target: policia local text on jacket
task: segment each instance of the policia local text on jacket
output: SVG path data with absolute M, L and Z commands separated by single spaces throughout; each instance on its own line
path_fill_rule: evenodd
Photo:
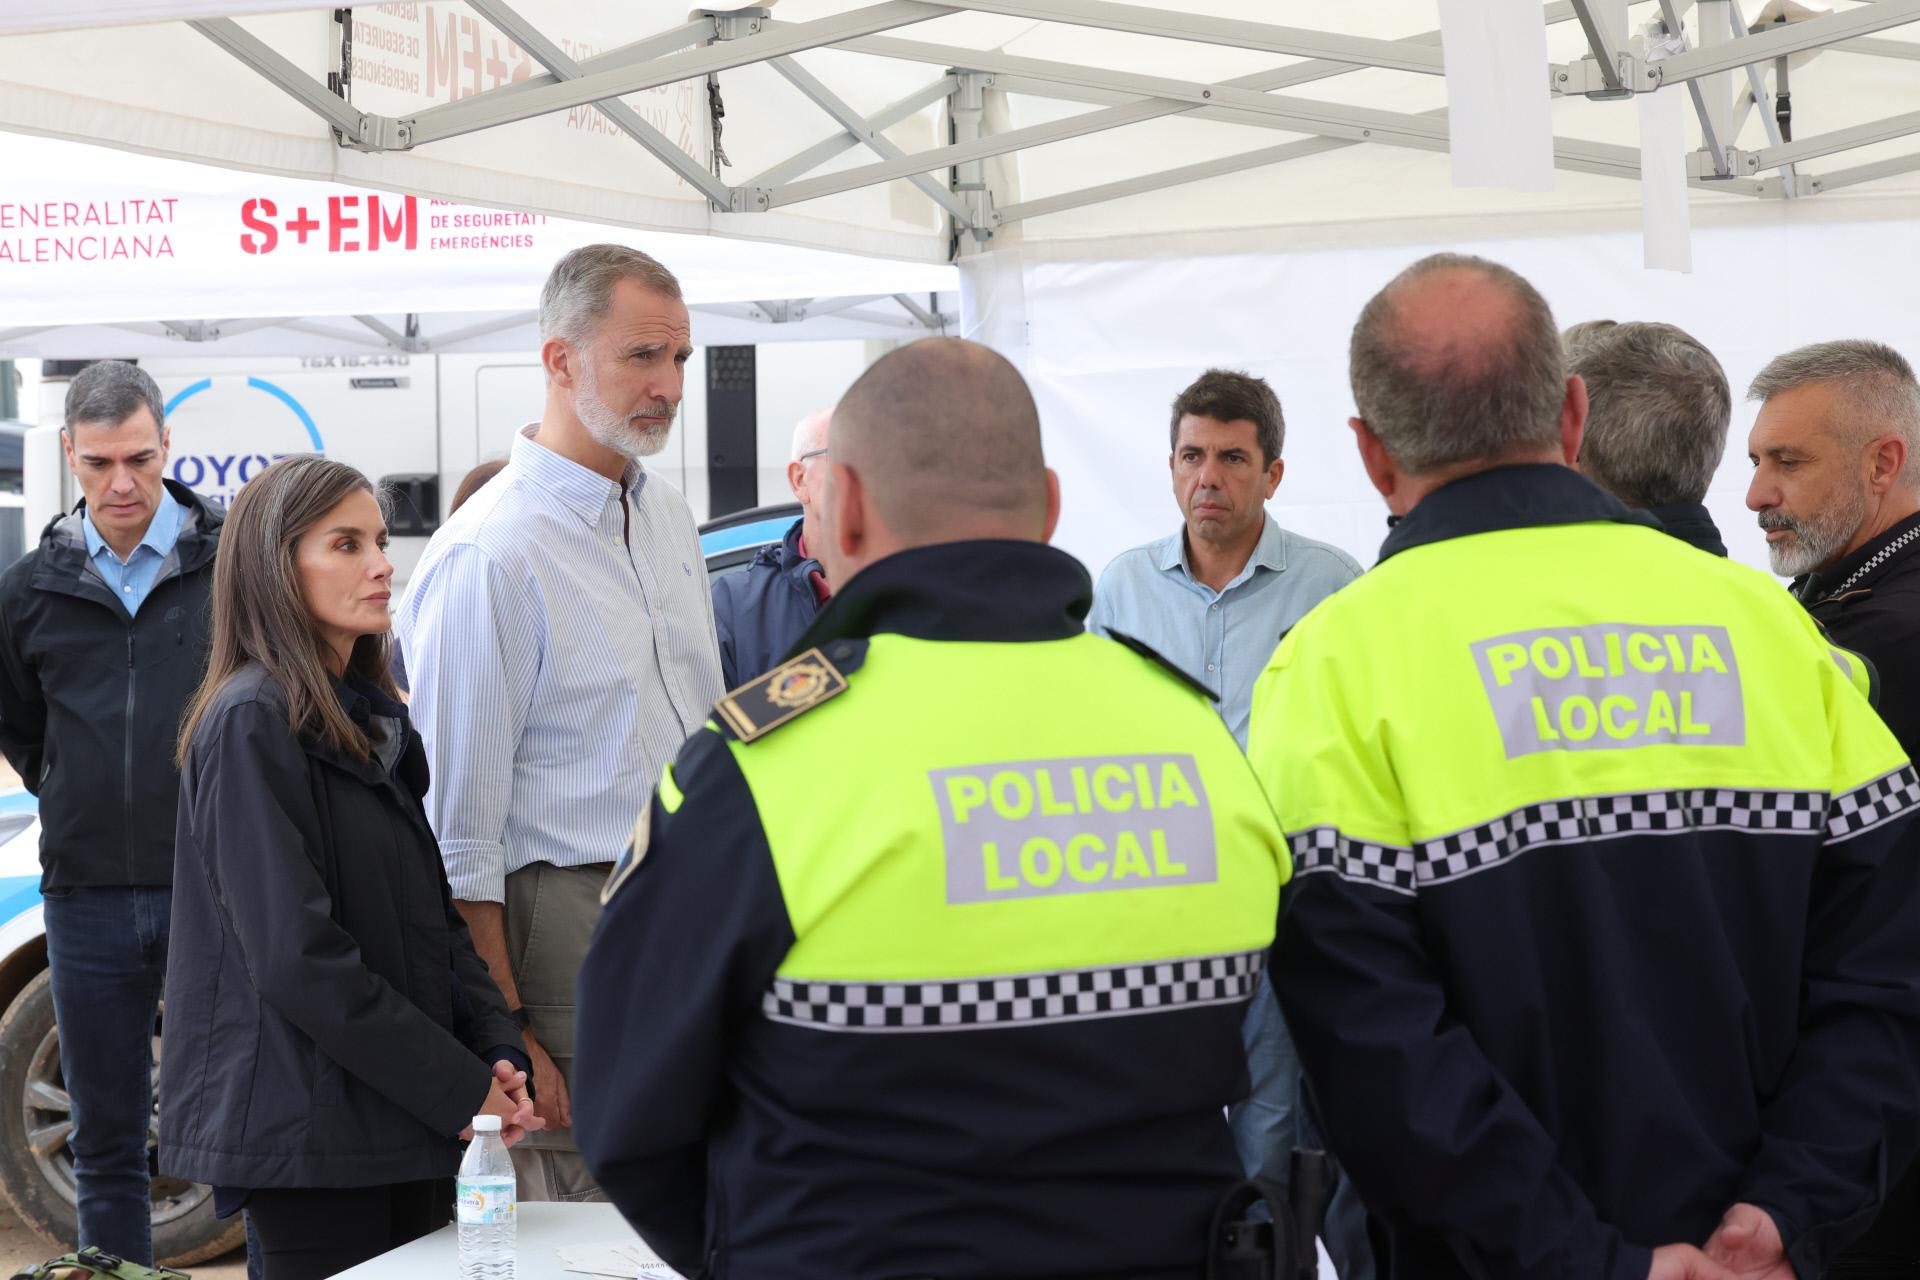
M 392 745 L 365 763 L 353 760 L 290 728 L 284 694 L 261 666 L 249 664 L 228 681 L 205 711 L 182 771 L 173 935 L 166 991 L 167 1045 L 161 1068 L 161 1167 L 167 1174 L 228 1188 L 363 1187 L 450 1177 L 459 1163 L 459 1134 L 488 1096 L 493 1046 L 518 1045 L 519 1033 L 456 913 L 420 799 L 428 783 L 424 749 L 401 708 L 361 685 L 340 686 L 350 715 Z
M 581 980 L 575 1107 L 582 1150 L 605 1191 L 664 1258 L 684 1275 L 819 1280 L 890 1276 L 1198 1276 L 1206 1255 L 1209 1212 L 1239 1172 L 1223 1109 L 1249 1090 L 1239 1028 L 1272 934 L 1286 858 L 1277 828 L 1232 737 L 1203 693 L 1158 663 L 1082 629 L 1092 585 L 1077 561 L 1037 543 L 975 540 L 900 552 L 857 573 L 800 643 L 820 647 L 728 697 L 665 773 L 636 846 L 615 876 Z
M 1292 842 L 1299 875 L 1274 954 L 1288 980 L 1277 988 L 1336 1152 L 1391 1242 L 1382 1266 L 1394 1277 L 1644 1277 L 1653 1245 L 1706 1242 L 1731 1204 L 1752 1202 L 1773 1216 L 1798 1275 L 1817 1276 L 1840 1245 L 1865 1228 L 1915 1147 L 1920 1084 L 1920 896 L 1913 893 L 1920 784 L 1904 753 L 1834 662 L 1812 621 L 1765 575 L 1682 548 L 1565 467 L 1527 466 L 1486 471 L 1433 491 L 1387 537 L 1379 566 L 1304 620 L 1280 645 L 1256 693 L 1249 754 Z
M 38 546 L 0 575 L 0 745 L 27 788 L 39 798 L 43 888 L 171 885 L 178 778 L 171 764 L 182 711 L 204 675 L 209 632 L 212 566 L 223 515 L 198 495 L 174 481 L 165 481 L 167 493 L 188 509 L 175 547 L 137 613 L 132 616 L 91 566 L 78 510 L 49 523 Z

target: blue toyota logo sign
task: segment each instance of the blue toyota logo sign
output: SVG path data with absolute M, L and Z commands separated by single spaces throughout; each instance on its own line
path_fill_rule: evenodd
M 313 417 L 304 405 L 284 388 L 266 379 L 250 376 L 244 380 L 246 388 L 272 398 L 296 419 L 307 448 L 295 447 L 270 450 L 259 448 L 186 448 L 175 452 L 170 470 L 172 478 L 207 497 L 229 502 L 243 484 L 277 460 L 297 452 L 325 453 L 324 442 Z M 214 379 L 204 378 L 185 387 L 169 399 L 163 409 L 171 426 L 178 407 L 214 387 Z M 293 444 L 301 437 L 292 433 L 289 422 L 286 443 Z M 260 434 L 257 430 L 247 432 L 250 437 Z

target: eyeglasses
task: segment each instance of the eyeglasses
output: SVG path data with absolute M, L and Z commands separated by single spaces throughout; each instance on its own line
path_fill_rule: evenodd
M 797 463 L 804 463 L 813 458 L 824 455 L 829 451 L 826 447 L 801 453 L 793 460 Z

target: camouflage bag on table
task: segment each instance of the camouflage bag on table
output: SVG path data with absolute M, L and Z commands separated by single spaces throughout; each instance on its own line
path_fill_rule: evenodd
M 161 1267 L 149 1267 L 121 1259 L 94 1247 L 89 1247 L 77 1253 L 66 1254 L 43 1263 L 25 1267 L 15 1273 L 11 1280 L 102 1280 L 192 1280 L 188 1274 Z

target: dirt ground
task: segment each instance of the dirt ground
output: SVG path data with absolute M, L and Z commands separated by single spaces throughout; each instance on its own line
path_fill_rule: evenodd
M 0 1277 L 10 1276 L 20 1267 L 41 1262 L 61 1251 L 23 1225 L 4 1202 L 0 1200 Z M 246 1272 L 243 1252 L 236 1252 L 222 1259 L 191 1268 L 191 1275 L 197 1280 L 244 1280 Z

